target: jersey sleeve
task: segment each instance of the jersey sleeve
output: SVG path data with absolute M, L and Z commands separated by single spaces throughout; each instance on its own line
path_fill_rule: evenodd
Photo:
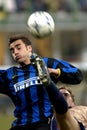
M 78 68 L 74 66 L 68 62 L 63 60 L 54 59 L 50 58 L 44 58 L 44 60 L 48 68 L 52 68 L 57 69 L 59 68 L 61 71 L 61 73 L 59 77 L 57 79 L 55 76 L 51 76 L 51 79 L 56 83 L 59 81 L 63 83 L 72 84 L 78 84 L 83 80 L 83 76 L 81 70 Z

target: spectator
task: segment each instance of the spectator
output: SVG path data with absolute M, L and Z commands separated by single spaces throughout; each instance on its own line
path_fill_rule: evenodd
M 33 12 L 36 11 L 48 11 L 49 9 L 49 7 L 47 3 L 43 0 L 32 0 L 31 3 L 31 7 Z

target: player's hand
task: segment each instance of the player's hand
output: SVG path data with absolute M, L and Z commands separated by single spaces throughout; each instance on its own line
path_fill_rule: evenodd
M 52 77 L 53 76 L 59 77 L 61 73 L 61 71 L 58 67 L 58 69 L 48 68 L 49 73 Z

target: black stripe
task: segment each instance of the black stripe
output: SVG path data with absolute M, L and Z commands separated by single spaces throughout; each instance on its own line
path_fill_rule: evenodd
M 31 105 L 32 101 L 30 95 L 30 88 L 28 87 L 25 89 L 24 90 L 26 101 L 27 106 L 26 107 L 27 113 L 28 115 L 27 116 L 28 122 L 32 122 L 32 112 L 33 114 L 32 110 L 32 106 Z M 24 71 L 24 80 L 31 78 L 30 77 L 30 73 L 26 74 L 25 71 L 28 71 L 30 68 L 30 66 L 26 66 L 23 71 Z
M 38 86 L 37 88 L 38 96 L 39 101 L 38 99 L 39 112 L 39 116 L 40 122 L 43 118 L 44 120 L 44 95 L 43 86 Z
M 48 58 L 47 64 L 48 68 L 54 68 L 54 62 L 56 62 L 56 59 Z M 57 84 L 58 80 L 55 76 L 50 76 L 52 81 L 54 81 L 55 84 L 56 82 Z M 60 64 L 57 64 L 56 68 L 58 68 L 58 65 Z
M 52 68 L 54 63 L 54 59 L 48 58 L 47 65 L 49 68 Z

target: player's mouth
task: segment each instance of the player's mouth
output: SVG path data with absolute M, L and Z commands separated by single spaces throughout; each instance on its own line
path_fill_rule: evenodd
M 22 58 L 20 56 L 16 56 L 15 60 L 18 61 Z

